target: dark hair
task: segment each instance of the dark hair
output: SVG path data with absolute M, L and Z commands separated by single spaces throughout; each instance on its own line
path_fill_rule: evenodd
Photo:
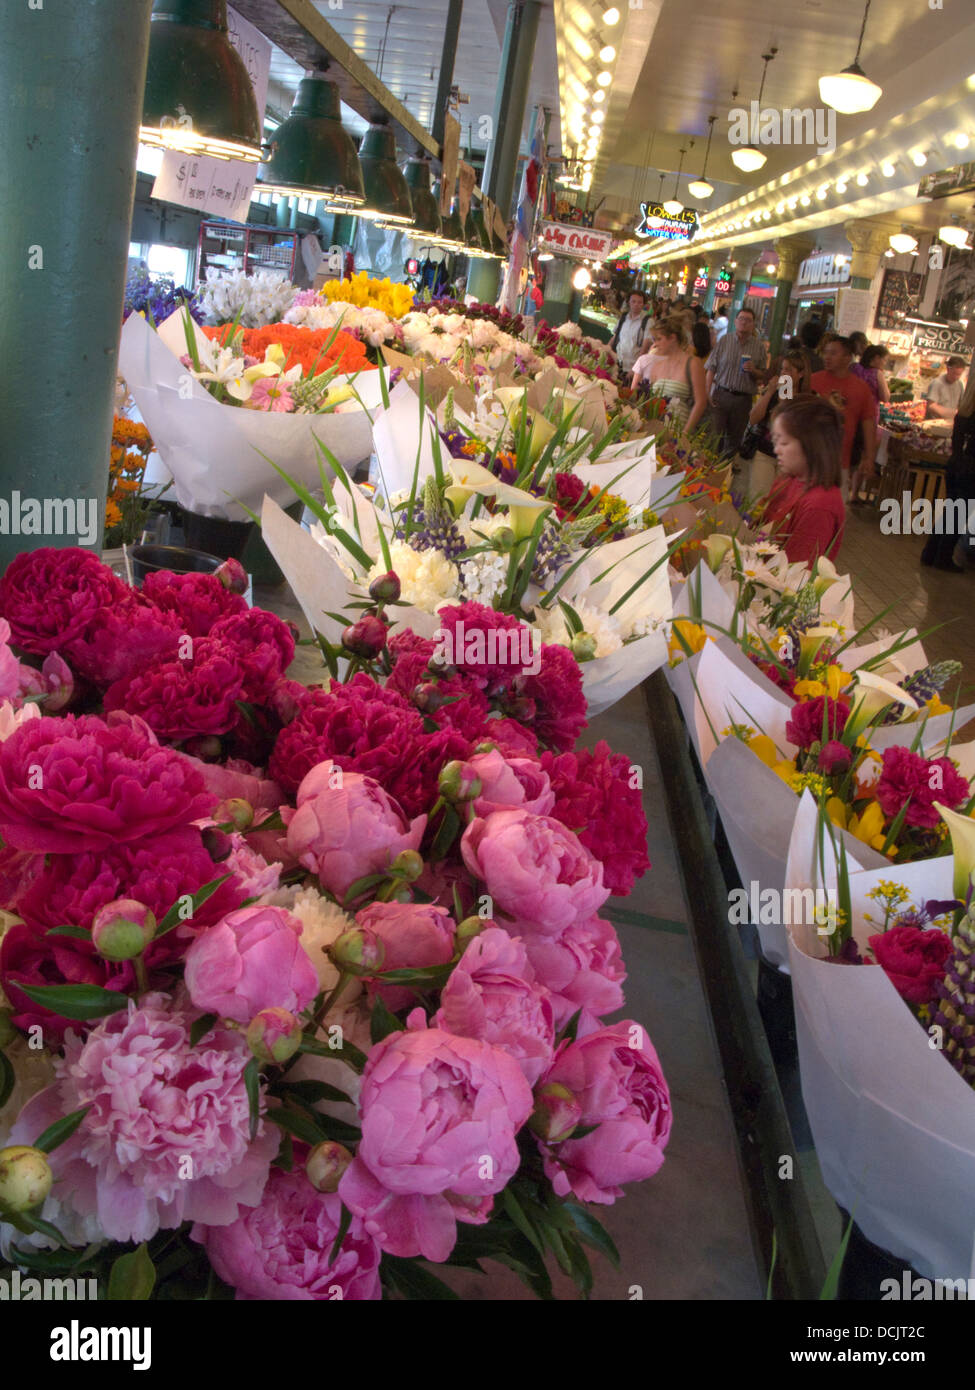
M 640 297 L 645 304 L 647 297 L 645 291 L 635 288 L 631 288 L 628 294 L 628 298 L 632 297 L 635 295 Z
M 838 334 L 831 334 L 829 342 L 839 344 L 844 351 L 851 356 L 855 356 L 855 348 L 852 339 Z
M 820 320 L 812 318 L 801 326 L 798 336 L 803 346 L 812 351 L 816 349 L 821 341 L 824 333 L 824 327 Z
M 756 321 L 756 315 L 754 309 L 746 305 L 742 305 L 738 310 L 738 314 L 743 313 L 749 314 L 753 318 L 753 322 Z
M 841 457 L 843 434 L 840 413 L 827 399 L 803 392 L 792 400 L 780 403 L 771 413 L 770 424 L 779 419 L 791 437 L 800 443 L 807 462 L 807 487 L 838 487 L 841 479 Z
M 850 334 L 848 340 L 851 346 L 851 350 L 855 356 L 857 349 L 857 345 L 862 340 L 863 347 L 860 350 L 861 356 L 869 344 L 866 334 L 861 331 L 856 331 Z
M 888 356 L 888 349 L 882 345 L 874 344 L 876 345 L 868 345 L 862 354 L 860 361 L 862 367 L 868 368 L 875 362 L 882 360 Z
M 711 349 L 710 329 L 704 321 L 698 321 L 693 326 L 691 332 L 692 346 L 696 355 L 700 358 L 705 358 L 710 355 Z
M 955 367 L 965 367 L 967 364 L 964 358 L 957 356 L 950 356 L 946 361 L 945 366 L 946 368 Z

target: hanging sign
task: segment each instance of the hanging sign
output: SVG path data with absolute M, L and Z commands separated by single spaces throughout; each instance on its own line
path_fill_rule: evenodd
M 635 231 L 638 236 L 646 238 L 689 241 L 694 237 L 699 229 L 696 210 L 685 208 L 678 214 L 672 215 L 666 212 L 660 203 L 640 203 L 641 220 Z
M 458 208 L 462 227 L 465 226 L 470 209 L 473 190 L 476 182 L 476 170 L 468 164 L 462 161 L 458 165 Z
M 969 162 L 951 168 L 926 174 L 920 179 L 918 187 L 918 197 L 925 199 L 933 199 L 945 197 L 955 194 L 975 191 L 975 162 Z
M 952 355 L 966 355 L 966 335 L 964 330 L 945 325 L 928 324 L 915 324 L 913 347 L 915 351 L 927 351 Z
M 453 116 L 447 115 L 445 123 L 440 193 L 441 213 L 443 218 L 449 217 L 458 170 L 461 128 L 459 123 Z
M 827 253 L 809 257 L 801 263 L 795 284 L 796 289 L 816 286 L 835 285 L 847 282 L 850 278 L 850 260 L 844 256 Z
M 539 230 L 539 244 L 544 249 L 574 258 L 601 261 L 608 257 L 612 249 L 614 239 L 611 233 L 598 231 L 591 228 L 551 222 L 541 222 Z
M 730 277 L 719 276 L 715 281 L 714 289 L 716 297 L 723 296 L 729 294 L 733 283 Z
M 206 155 L 189 155 L 179 150 L 166 150 L 152 190 L 152 198 L 195 209 L 205 214 L 218 216 L 232 221 L 246 222 L 258 169 L 258 163 L 235 159 L 228 160 Z M 228 7 L 228 39 L 240 55 L 251 79 L 262 128 L 268 87 L 272 44 L 255 26 Z

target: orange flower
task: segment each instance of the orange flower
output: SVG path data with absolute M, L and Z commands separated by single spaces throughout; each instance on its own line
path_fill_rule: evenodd
M 337 365 L 346 374 L 376 369 L 368 360 L 365 345 L 345 330 L 313 330 L 297 325 L 279 323 L 243 331 L 239 350 L 263 362 L 267 347 L 279 344 L 286 354 L 285 370 L 299 364 L 305 376 L 318 375 Z M 202 331 L 225 347 L 233 335 L 233 324 L 205 326 Z

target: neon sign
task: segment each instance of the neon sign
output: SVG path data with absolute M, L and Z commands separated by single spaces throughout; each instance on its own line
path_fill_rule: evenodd
M 641 221 L 635 230 L 637 236 L 645 238 L 690 241 L 698 232 L 698 223 L 696 210 L 685 208 L 675 216 L 669 215 L 659 203 L 640 203 Z

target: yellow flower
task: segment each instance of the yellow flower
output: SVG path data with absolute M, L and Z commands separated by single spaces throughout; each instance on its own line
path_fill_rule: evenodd
M 794 692 L 799 702 L 810 701 L 827 693 L 826 686 L 819 680 L 800 680 L 794 683 Z
M 760 759 L 764 763 L 771 768 L 775 768 L 779 762 L 779 755 L 771 738 L 764 734 L 758 734 L 746 741 L 748 746 Z
M 675 619 L 672 625 L 672 634 L 668 644 L 672 665 L 676 664 L 687 655 L 694 654 L 702 649 L 708 638 L 703 628 L 687 619 Z
M 829 798 L 826 803 L 826 809 L 832 823 L 843 829 L 847 828 L 848 809 L 845 803 L 839 798 L 834 796 Z
M 776 764 L 772 767 L 773 772 L 790 787 L 791 790 L 796 790 L 796 782 L 799 775 L 793 762 L 789 761 L 783 761 Z
M 938 715 L 951 712 L 952 707 L 942 701 L 936 692 L 926 703 L 926 706 L 931 715 Z
M 861 815 L 852 814 L 847 827 L 854 837 L 878 851 L 882 851 L 885 840 L 884 825 L 884 814 L 878 802 L 873 800 L 867 806 Z M 892 847 L 889 853 L 890 857 L 894 857 L 896 849 Z

